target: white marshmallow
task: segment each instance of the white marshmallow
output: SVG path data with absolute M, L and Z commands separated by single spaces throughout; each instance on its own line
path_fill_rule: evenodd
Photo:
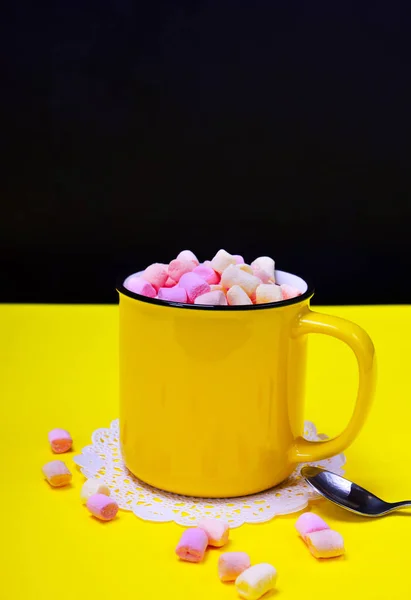
M 267 274 L 270 282 L 275 282 L 275 263 L 273 259 L 267 256 L 263 256 L 258 258 L 251 263 L 252 269 L 258 272 L 261 271 Z M 263 273 L 261 277 L 264 277 Z
M 282 292 L 280 286 L 273 284 L 260 284 L 256 290 L 256 303 L 259 304 L 275 302 L 282 301 L 283 299 Z
M 211 267 L 218 273 L 222 274 L 225 269 L 231 265 L 236 265 L 236 258 L 228 253 L 224 249 L 220 249 L 213 258 L 211 262 Z
M 253 304 L 251 300 L 244 290 L 239 285 L 235 285 L 229 289 L 227 293 L 227 301 L 230 306 L 241 305 L 251 305 Z
M 267 563 L 260 563 L 250 567 L 241 573 L 236 579 L 235 584 L 238 594 L 246 600 L 257 600 L 266 593 L 271 590 L 274 589 L 277 577 L 277 571 L 273 566 Z
M 230 265 L 223 273 L 221 279 L 221 284 L 224 289 L 229 289 L 235 285 L 240 286 L 247 294 L 252 299 L 257 288 L 261 282 L 258 278 L 244 271 L 238 266 Z

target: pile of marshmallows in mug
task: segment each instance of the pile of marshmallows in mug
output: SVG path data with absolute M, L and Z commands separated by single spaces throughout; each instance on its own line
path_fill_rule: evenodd
M 277 572 L 274 566 L 268 563 L 260 563 L 252 565 L 249 555 L 244 552 L 232 551 L 220 554 L 218 562 L 218 574 L 221 582 L 234 582 L 238 595 L 246 600 L 257 600 L 276 587 Z M 192 527 L 183 531 L 175 551 L 178 558 L 183 561 L 198 563 L 203 560 L 208 546 L 221 548 L 229 542 L 229 524 L 222 519 L 202 518 L 196 527 Z M 314 513 L 307 512 L 301 515 L 294 525 L 313 556 L 318 559 L 327 559 L 342 556 L 345 552 L 343 538 L 338 532 L 331 530 L 327 523 Z M 108 521 L 115 519 L 119 509 L 117 502 L 110 495 L 110 489 L 101 479 L 88 479 L 83 485 L 80 495 L 88 510 L 97 520 Z M 54 459 L 43 466 L 43 474 L 52 487 L 62 487 L 71 484 L 72 476 L 64 461 Z M 55 429 L 49 432 L 49 443 L 54 454 L 64 454 L 72 448 L 72 438 L 69 432 L 63 429 Z
M 191 250 L 184 250 L 168 264 L 155 263 L 149 266 L 140 274 L 130 276 L 124 283 L 125 288 L 137 294 L 170 302 L 206 305 L 226 305 L 233 306 L 271 303 L 289 299 L 301 295 L 301 291 L 287 284 L 277 285 L 275 279 L 275 263 L 272 258 L 265 256 L 257 258 L 248 266 L 241 255 L 232 255 L 221 248 L 211 261 L 206 261 L 201 264 Z

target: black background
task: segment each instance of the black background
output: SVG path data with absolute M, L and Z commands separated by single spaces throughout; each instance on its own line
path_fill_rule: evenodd
M 94 2 L 56 1 L 51 11 L 22 5 L 9 7 L 2 20 L 2 83 L 1 98 L 3 157 L 0 238 L 0 300 L 7 302 L 114 302 L 116 275 L 135 271 L 153 261 L 170 261 L 182 248 L 190 248 L 202 258 L 210 258 L 220 246 L 251 259 L 261 254 L 273 255 L 278 266 L 314 280 L 318 303 L 391 303 L 411 301 L 410 166 L 411 103 L 409 23 L 405 3 L 180 1 L 138 3 L 123 0 Z

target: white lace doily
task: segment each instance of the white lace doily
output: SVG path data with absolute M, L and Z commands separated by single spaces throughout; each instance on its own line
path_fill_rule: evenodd
M 129 472 L 122 459 L 119 442 L 119 422 L 115 419 L 109 428 L 96 430 L 92 435 L 92 445 L 85 447 L 80 454 L 73 459 L 80 467 L 86 478 L 99 478 L 109 487 L 120 508 L 132 512 L 141 519 L 158 522 L 174 522 L 186 526 L 194 525 L 203 516 L 224 518 L 232 528 L 247 523 L 259 523 L 270 520 L 275 516 L 301 511 L 311 501 L 317 500 L 321 497 L 300 477 L 300 466 L 295 470 L 288 480 L 270 490 L 250 496 L 226 499 L 203 499 L 188 497 L 162 491 L 142 482 Z M 341 454 L 332 458 L 314 463 L 342 475 L 345 462 L 345 456 Z M 304 438 L 313 441 L 327 438 L 324 434 L 318 434 L 313 423 L 305 422 Z

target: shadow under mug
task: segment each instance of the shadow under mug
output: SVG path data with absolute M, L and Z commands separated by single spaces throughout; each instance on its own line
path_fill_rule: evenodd
M 232 497 L 256 493 L 277 485 L 291 474 L 297 463 L 317 461 L 339 453 L 349 446 L 362 428 L 371 404 L 375 381 L 375 354 L 372 341 L 365 331 L 350 321 L 312 311 L 309 306 L 313 291 L 303 279 L 285 272 L 276 271 L 276 282 L 289 284 L 301 290 L 301 296 L 285 301 L 260 305 L 227 307 L 178 304 L 139 296 L 119 284 L 120 306 L 120 443 L 125 464 L 134 475 L 152 486 L 178 494 L 202 497 Z M 302 436 L 304 424 L 304 398 L 307 337 L 308 333 L 321 333 L 338 338 L 350 346 L 356 356 L 359 369 L 359 385 L 356 405 L 348 426 L 334 439 L 318 442 L 307 441 Z

